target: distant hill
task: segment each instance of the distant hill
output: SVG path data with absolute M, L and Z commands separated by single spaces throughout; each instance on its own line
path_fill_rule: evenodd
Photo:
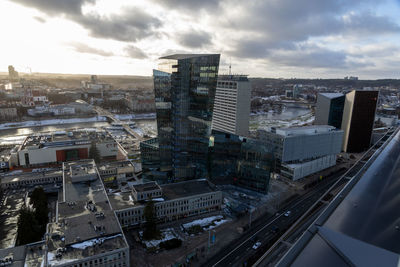
M 90 80 L 91 74 L 66 74 L 44 73 L 34 73 L 30 74 L 24 73 L 20 73 L 20 77 L 23 78 L 35 80 L 38 80 L 50 86 L 58 87 L 63 88 L 77 88 L 81 86 L 81 80 Z M 153 80 L 151 76 L 120 75 L 97 75 L 99 81 L 112 84 L 114 88 L 118 89 L 119 88 L 125 89 L 132 88 L 138 88 L 148 90 L 153 90 Z M 8 73 L 0 73 L 0 79 L 8 79 Z

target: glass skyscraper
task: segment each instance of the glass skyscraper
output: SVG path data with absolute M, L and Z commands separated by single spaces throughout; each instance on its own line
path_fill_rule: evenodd
M 212 137 L 210 138 L 209 175 L 211 181 L 216 184 L 232 184 L 236 185 L 260 192 L 267 193 L 269 188 L 270 173 L 274 170 L 274 157 L 272 148 L 268 146 L 265 142 L 224 132 L 213 130 Z
M 159 68 L 153 72 L 156 107 L 158 138 L 158 143 L 160 159 L 159 171 L 165 173 L 167 178 L 153 178 L 162 182 L 169 182 L 173 181 L 207 177 L 207 171 L 208 149 L 217 80 L 220 54 L 177 54 L 160 58 Z

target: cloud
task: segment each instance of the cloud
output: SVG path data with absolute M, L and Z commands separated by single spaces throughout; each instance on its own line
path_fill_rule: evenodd
M 131 57 L 132 58 L 140 59 L 144 59 L 148 57 L 141 49 L 132 45 L 130 45 L 126 47 L 125 46 L 124 50 L 127 56 Z
M 159 19 L 149 14 L 138 8 L 126 8 L 121 14 L 114 14 L 106 16 L 93 12 L 86 14 L 82 14 L 82 6 L 89 4 L 95 4 L 95 0 L 11 0 L 13 1 L 38 10 L 50 16 L 64 15 L 66 18 L 79 24 L 89 31 L 90 35 L 97 38 L 112 39 L 120 41 L 137 41 L 153 34 L 162 23 Z
M 212 38 L 210 34 L 206 32 L 202 31 L 197 31 L 193 30 L 182 34 L 178 34 L 178 43 L 182 45 L 191 48 L 200 48 L 206 45 L 207 45 L 211 44 L 211 40 Z
M 100 56 L 106 57 L 115 56 L 115 54 L 111 52 L 106 51 L 92 47 L 89 46 L 83 43 L 75 42 L 69 44 L 75 51 L 81 53 L 94 54 Z
M 45 19 L 41 17 L 35 16 L 34 19 L 41 23 L 45 23 L 47 21 Z
M 203 9 L 212 10 L 218 9 L 220 5 L 221 0 L 153 0 L 153 2 L 157 3 L 165 7 L 175 9 L 183 9 L 195 13 L 199 10 Z
M 139 9 L 132 9 L 134 8 L 126 10 L 122 14 L 118 14 L 107 16 L 101 16 L 97 14 L 87 14 L 89 15 L 75 17 L 74 20 L 80 24 L 89 31 L 92 36 L 100 38 L 111 39 L 122 41 L 137 41 L 153 34 L 157 28 L 161 26 L 161 21 Z
M 257 1 L 255 0 L 237 7 L 241 12 L 234 13 L 230 17 L 229 12 L 226 18 L 222 16 L 221 23 L 224 30 L 235 32 L 240 36 L 254 36 L 249 38 L 240 38 L 236 43 L 236 50 L 241 51 L 245 50 L 245 45 L 249 43 L 264 54 L 264 50 L 284 46 L 290 47 L 295 43 L 307 41 L 311 38 L 337 35 L 341 36 L 352 37 L 356 35 L 360 37 L 364 37 L 368 34 L 375 36 L 390 33 L 398 33 L 400 28 L 397 24 L 388 17 L 378 16 L 369 11 L 361 11 L 362 5 L 371 1 L 360 1 L 350 0 L 346 1 L 328 0 L 305 0 L 297 1 L 295 5 L 292 0 L 266 1 Z M 360 9 L 358 13 L 348 11 L 353 9 Z M 254 56 L 256 53 L 249 51 L 252 53 L 243 53 Z M 253 43 L 254 38 L 260 40 Z M 226 12 L 230 9 L 228 6 Z
M 82 13 L 81 9 L 83 5 L 87 4 L 91 4 L 95 3 L 95 0 L 39 0 L 11 0 L 14 2 L 21 4 L 25 6 L 34 8 L 39 10 L 44 13 L 49 14 L 47 15 L 53 16 L 61 14 L 67 14 L 76 15 Z

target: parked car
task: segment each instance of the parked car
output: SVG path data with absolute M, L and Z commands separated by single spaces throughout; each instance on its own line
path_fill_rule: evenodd
M 290 209 L 289 211 L 288 211 L 283 215 L 286 217 L 288 217 L 291 213 Z

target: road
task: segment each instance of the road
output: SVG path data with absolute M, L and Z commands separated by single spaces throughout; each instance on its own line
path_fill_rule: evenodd
M 202 266 L 242 266 L 255 254 L 263 253 L 261 251 L 266 251 L 271 244 L 271 242 L 276 240 L 280 235 L 318 200 L 325 192 L 344 172 L 339 172 L 325 182 L 319 184 L 309 192 L 288 204 L 287 206 L 279 211 L 277 216 L 270 217 L 266 219 L 262 217 L 252 223 L 252 228 L 238 240 L 232 243 L 214 256 L 206 263 Z M 252 247 L 257 241 L 261 241 L 261 245 L 256 251 Z M 284 213 L 290 209 L 291 213 L 289 216 L 285 216 Z M 276 227 L 280 228 L 274 233 L 271 231 Z

